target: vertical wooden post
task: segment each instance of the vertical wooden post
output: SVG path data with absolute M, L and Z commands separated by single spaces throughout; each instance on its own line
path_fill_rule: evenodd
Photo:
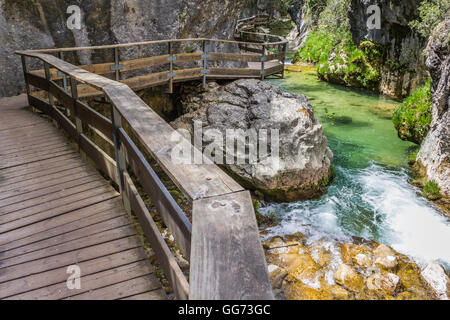
M 83 132 L 81 119 L 78 117 L 77 112 L 77 103 L 78 95 L 77 86 L 77 82 L 75 78 L 71 77 L 70 79 L 71 85 L 71 89 L 73 104 L 74 115 L 76 128 L 77 132 L 77 142 L 79 151 L 81 150 L 80 143 L 81 139 L 80 139 Z
M 65 73 L 62 73 L 63 81 L 63 87 L 66 93 L 68 92 L 67 79 L 67 77 Z M 58 53 L 58 57 L 60 60 L 64 60 L 63 53 L 62 51 Z
M 31 93 L 30 86 L 28 82 L 27 77 L 28 69 L 26 63 L 26 56 L 22 54 L 21 57 L 22 67 L 24 75 L 25 83 L 25 84 L 27 95 L 30 95 Z
M 283 67 L 282 72 L 282 77 L 284 80 L 285 72 L 285 63 L 286 57 L 287 45 L 285 42 L 283 45 L 283 58 L 282 63 Z
M 206 41 L 204 40 L 202 41 L 203 59 L 203 86 L 204 90 L 206 87 L 206 76 L 208 72 L 208 67 L 207 60 L 208 56 L 206 50 Z
M 265 50 L 266 52 L 266 47 L 264 44 L 262 47 L 261 68 L 261 80 L 264 81 L 265 77 L 265 63 L 266 57 Z
M 46 80 L 47 80 L 50 85 L 51 78 L 51 75 L 48 63 L 44 62 L 44 68 Z M 53 108 L 54 106 L 54 98 L 52 94 L 51 94 L 50 91 L 47 92 L 49 103 Z
M 111 102 L 110 103 L 111 111 L 111 116 L 113 131 L 113 135 L 115 155 L 117 170 L 119 181 L 119 186 L 122 199 L 125 210 L 130 214 L 131 212 L 131 208 L 129 199 L 126 193 L 124 178 L 124 172 L 126 172 L 126 163 L 124 154 L 121 149 L 121 145 L 119 135 L 119 129 L 122 128 L 122 120 L 120 114 Z
M 115 49 L 114 47 L 114 53 L 115 71 L 115 80 L 118 81 L 120 80 L 120 69 L 119 71 L 120 66 L 119 63 L 120 65 L 118 50 L 117 46 Z
M 62 72 L 58 72 L 59 75 L 60 73 L 63 78 L 63 87 L 65 92 L 68 93 L 68 79 L 66 74 Z M 63 52 L 61 51 L 59 52 L 58 53 L 58 57 L 60 60 L 64 60 Z M 70 115 L 70 110 L 69 108 L 65 108 L 66 112 L 66 116 L 69 117 Z
M 173 93 L 173 58 L 174 58 L 172 53 L 171 42 L 168 42 L 168 54 L 170 55 L 169 58 L 170 67 L 169 76 L 169 92 L 172 93 Z

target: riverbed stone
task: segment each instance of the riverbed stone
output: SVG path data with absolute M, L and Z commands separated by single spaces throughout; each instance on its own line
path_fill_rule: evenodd
M 357 292 L 361 291 L 364 284 L 364 280 L 362 276 L 355 271 L 352 267 L 346 264 L 341 264 L 335 274 L 334 273 L 334 278 L 336 282 L 345 288 L 351 291 Z
M 383 244 L 381 244 L 373 251 L 375 259 L 375 264 L 381 268 L 386 269 L 394 269 L 398 264 L 398 260 L 396 254 L 392 249 L 387 246 Z
M 293 299 L 335 299 L 339 300 L 356 299 L 396 299 L 401 300 L 436 299 L 436 295 L 426 283 L 417 264 L 407 257 L 384 245 L 362 239 L 355 239 L 355 243 L 337 243 L 322 239 L 315 241 L 303 241 L 301 251 L 280 253 L 271 253 L 267 245 L 264 246 L 271 276 L 274 286 L 274 293 L 278 294 L 278 298 Z M 376 256 L 373 252 L 373 248 L 378 249 L 377 254 L 395 255 L 397 262 L 396 268 L 380 267 L 373 263 Z M 297 234 L 292 236 L 274 237 L 264 242 L 287 243 L 287 239 L 307 240 L 303 235 Z M 344 259 L 341 252 L 346 256 L 347 262 L 341 263 Z M 322 259 L 321 254 L 325 254 L 328 259 Z
M 421 270 L 421 275 L 425 281 L 427 285 L 433 292 L 438 299 L 443 300 L 449 300 L 450 296 L 450 280 L 445 271 L 442 265 L 435 261 L 430 263 Z
M 272 287 L 277 289 L 281 288 L 283 280 L 284 280 L 288 273 L 286 269 L 279 267 L 275 265 L 272 264 L 268 266 L 269 275 L 272 286 Z

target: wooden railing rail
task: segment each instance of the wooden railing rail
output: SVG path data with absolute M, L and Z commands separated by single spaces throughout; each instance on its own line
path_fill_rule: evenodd
M 93 73 L 64 61 L 50 54 L 67 51 L 50 49 L 42 51 L 26 51 L 16 52 L 22 56 L 29 103 L 56 120 L 86 154 L 119 186 L 125 208 L 135 213 L 161 264 L 177 298 L 206 299 L 272 299 L 273 297 L 250 194 L 194 147 L 141 100 L 128 85 Z M 151 217 L 126 168 L 131 170 L 148 195 L 174 237 L 183 254 L 190 260 L 189 285 Z M 177 186 L 192 203 L 192 225 L 152 169 L 134 142 L 123 128 L 125 123 L 137 141 L 155 160 Z M 80 101 L 80 84 L 102 93 L 110 104 L 112 119 L 108 119 Z M 83 124 L 94 128 L 107 140 L 114 142 L 115 160 L 89 139 L 83 132 Z M 172 151 L 181 145 L 190 150 L 194 157 L 202 159 L 202 164 L 180 164 L 172 159 Z M 27 70 L 26 57 L 38 59 L 44 63 L 45 78 Z M 206 70 L 202 68 L 184 69 L 181 78 L 174 77 L 173 81 L 193 78 L 193 71 L 196 78 L 203 79 L 204 73 L 196 74 L 197 70 Z M 213 54 L 209 57 L 201 51 L 201 62 L 210 59 L 236 59 L 237 56 Z M 47 93 L 47 101 L 34 95 L 30 85 Z M 211 73 L 229 75 L 223 68 L 208 68 Z M 167 83 L 169 79 L 160 74 L 153 80 Z M 57 108 L 55 100 L 70 112 L 65 114 Z M 244 73 L 243 69 L 228 68 L 233 72 Z M 247 70 L 249 76 L 259 76 L 252 71 Z M 246 54 L 245 59 L 257 59 Z M 101 47 L 117 48 L 123 45 Z M 115 59 L 114 65 L 118 65 L 119 60 Z M 181 55 L 185 59 L 195 58 Z M 172 40 L 167 42 L 186 41 Z

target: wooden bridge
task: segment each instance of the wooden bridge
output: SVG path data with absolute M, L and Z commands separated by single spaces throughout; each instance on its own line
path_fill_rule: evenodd
M 286 41 L 242 27 L 261 24 L 258 16 L 239 22 L 236 36 L 239 40 L 200 39 L 166 40 L 92 47 L 20 51 L 26 84 L 27 95 L 1 100 L 0 143 L 0 299 L 165 299 L 166 295 L 142 247 L 142 243 L 130 217 L 136 217 L 143 234 L 150 244 L 177 299 L 269 299 L 273 297 L 250 194 L 195 148 L 140 99 L 133 91 L 166 84 L 171 93 L 175 82 L 199 80 L 205 84 L 210 79 L 264 78 L 268 76 L 283 76 L 283 70 Z M 142 198 L 147 196 L 169 230 L 182 254 L 190 263 L 189 276 L 184 275 Z M 64 60 L 64 54 L 83 50 L 112 50 L 114 61 L 97 64 L 77 66 Z M 150 159 L 157 164 L 191 203 L 190 220 L 172 197 L 150 164 Z M 167 54 L 124 61 L 120 59 L 120 49 L 167 46 Z M 194 157 L 203 158 L 203 164 L 178 164 L 171 159 L 171 151 L 181 144 L 190 149 Z M 77 266 L 81 272 L 80 289 L 67 286 L 68 266 Z M 94 96 L 102 97 L 109 107 L 102 112 L 91 107 L 82 99 Z M 210 48 L 219 48 L 224 44 L 242 48 L 240 53 L 215 52 Z M 240 67 L 223 66 L 224 61 L 236 62 Z M 44 115 L 30 112 L 28 106 Z M 135 70 L 145 70 L 137 75 Z

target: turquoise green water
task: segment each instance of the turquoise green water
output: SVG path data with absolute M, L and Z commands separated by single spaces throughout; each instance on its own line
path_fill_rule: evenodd
M 330 146 L 334 154 L 333 165 L 336 169 L 336 178 L 326 194 L 319 199 L 281 204 L 265 204 L 261 212 L 267 214 L 275 212 L 280 218 L 280 224 L 270 230 L 270 235 L 302 232 L 312 241 L 324 238 L 345 241 L 350 240 L 353 235 L 389 245 L 398 251 L 414 257 L 420 263 L 436 259 L 450 267 L 450 252 L 446 244 L 450 243 L 450 221 L 440 213 L 439 209 L 421 196 L 419 191 L 408 182 L 411 176 L 406 160 L 407 155 L 416 147 L 412 144 L 399 139 L 391 120 L 383 113 L 378 112 L 386 106 L 394 107 L 399 103 L 372 94 L 329 84 L 318 80 L 314 70 L 309 69 L 301 72 L 288 72 L 285 79 L 273 81 L 281 86 L 283 90 L 306 95 L 314 107 L 315 115 L 322 124 Z
M 376 114 L 378 108 L 385 106 L 396 106 L 400 103 L 391 100 L 381 98 L 377 95 L 356 91 L 340 86 L 335 86 L 318 79 L 315 71 L 306 70 L 302 72 L 288 72 L 286 79 L 278 82 L 284 90 L 306 95 L 314 108 L 316 117 L 321 121 L 329 141 L 330 147 L 337 152 L 337 159 L 340 165 L 349 162 L 347 166 L 356 167 L 365 167 L 369 162 L 374 161 L 388 165 L 401 166 L 407 166 L 405 159 L 415 145 L 398 139 L 396 131 L 390 119 Z

